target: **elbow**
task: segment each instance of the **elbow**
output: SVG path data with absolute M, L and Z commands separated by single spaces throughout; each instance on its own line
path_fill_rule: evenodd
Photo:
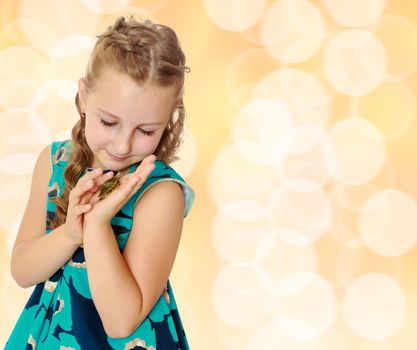
M 22 278 L 21 273 L 20 274 L 16 268 L 16 264 L 17 265 L 14 260 L 12 255 L 10 263 L 10 269 L 9 271 L 11 276 L 18 286 L 25 289 L 32 287 L 35 284 L 28 283 L 28 281 L 24 278 Z
M 10 272 L 11 275 L 14 281 L 16 282 L 19 287 L 26 289 L 31 287 L 32 286 L 24 282 L 25 281 L 20 278 L 16 272 L 17 271 L 14 271 L 13 267 L 11 267 Z
M 22 288 L 26 288 L 22 282 L 19 277 L 19 275 L 16 270 L 16 266 L 14 257 L 14 253 L 13 251 L 11 256 L 10 263 L 10 267 L 9 272 L 14 281 L 18 284 L 18 286 Z
M 128 337 L 133 334 L 142 323 L 144 319 L 140 317 L 140 321 L 128 324 L 125 324 L 121 326 L 119 322 L 119 324 L 113 324 L 109 326 L 107 326 L 103 324 L 104 328 L 105 331 L 108 336 L 112 338 L 124 338 Z
M 10 271 L 9 269 L 10 274 L 13 279 L 18 285 L 18 286 L 22 288 L 26 288 L 20 279 L 15 268 L 15 265 L 13 261 L 13 256 L 10 263 Z
M 104 329 L 107 335 L 111 338 L 125 338 L 132 334 L 133 332 L 130 328 L 114 327 L 108 327 L 104 326 Z

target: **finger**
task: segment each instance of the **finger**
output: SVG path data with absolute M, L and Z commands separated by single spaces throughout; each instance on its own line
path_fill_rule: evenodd
M 109 196 L 111 201 L 122 203 L 129 199 L 145 181 L 147 177 L 152 171 L 155 167 L 155 165 L 152 161 L 150 164 L 145 164 L 140 172 L 136 169 L 134 173 L 126 174 L 120 178 L 120 186 L 111 192 L 104 200 L 106 200 Z M 98 196 L 92 198 L 90 202 L 94 205 L 99 200 Z M 151 159 L 156 157 L 152 155 Z
M 147 164 L 136 173 L 135 171 L 134 176 L 138 176 L 145 180 L 154 169 L 155 168 L 155 164 L 154 163 L 151 163 Z
M 141 178 L 137 176 L 133 177 L 126 178 L 124 182 L 121 182 L 119 186 L 108 195 L 105 199 L 105 200 L 110 197 L 111 201 L 119 203 L 124 202 L 134 193 L 135 185 L 139 182 Z
M 156 156 L 153 154 L 151 154 L 144 158 L 141 164 L 147 164 L 152 163 L 156 160 Z
M 149 164 L 139 172 L 137 174 L 136 172 L 131 174 L 132 176 L 133 174 L 132 178 L 127 180 L 128 181 L 133 181 L 132 184 L 131 191 L 130 195 L 134 194 L 143 184 L 146 180 L 151 172 L 153 171 L 155 167 L 154 163 L 150 163 L 152 164 Z
M 148 173 L 141 173 L 137 175 L 131 179 L 130 180 L 128 184 L 130 191 L 129 196 L 133 195 L 143 184 L 146 180 L 147 177 L 151 171 L 148 171 Z
M 88 191 L 81 197 L 80 202 L 80 204 L 85 204 L 90 203 L 91 197 L 97 192 L 95 191 Z
M 92 205 L 90 204 L 81 204 L 83 205 L 78 205 L 73 208 L 73 213 L 75 216 L 79 216 L 88 211 L 92 208 Z
M 150 164 L 154 164 L 155 159 L 156 161 L 156 156 L 152 154 L 142 160 L 142 161 L 132 174 L 135 174 L 140 172 L 144 169 L 148 167 Z
M 78 180 L 80 181 L 78 182 L 87 181 L 90 179 L 96 178 L 97 177 L 103 174 L 103 169 L 99 168 L 97 168 L 92 171 L 88 171 Z
M 69 195 L 70 203 L 72 203 L 72 205 L 76 205 L 80 203 L 81 202 L 81 198 L 85 192 L 89 191 L 92 187 L 94 183 L 91 179 L 81 183 L 77 183 L 75 187 L 71 190 Z
M 94 180 L 94 186 L 89 189 L 89 190 L 85 192 L 81 198 L 80 202 L 81 204 L 90 203 L 91 199 L 95 193 L 99 192 L 99 191 L 104 183 L 114 177 L 114 172 L 110 171 L 95 179 Z
M 93 207 L 94 207 L 96 203 L 100 200 L 99 197 L 99 192 L 96 192 L 91 198 L 89 202 Z
M 112 178 L 113 178 L 114 174 L 116 174 L 112 171 L 110 171 L 106 173 L 99 177 L 94 179 L 94 185 L 90 190 L 91 192 L 95 192 L 101 188 L 101 187 L 104 183 Z
M 74 188 L 70 193 L 72 201 L 76 202 L 75 204 L 88 202 L 88 196 L 84 198 L 90 191 L 90 196 L 91 198 L 91 193 L 95 193 L 101 186 L 104 182 L 112 178 L 114 173 L 111 171 L 102 175 L 102 169 L 98 168 L 84 176 L 79 180 Z

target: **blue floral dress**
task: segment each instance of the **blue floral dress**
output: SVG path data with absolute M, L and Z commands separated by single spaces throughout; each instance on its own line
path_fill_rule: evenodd
M 109 349 L 124 350 L 132 349 L 139 350 L 185 350 L 189 347 L 171 285 L 168 279 L 165 289 L 144 321 L 132 334 L 124 338 L 112 338 L 105 333 L 101 320 L 93 302 L 89 286 L 83 249 L 81 245 L 74 253 L 71 259 L 47 280 L 36 285 L 15 326 L 5 346 L 5 350 L 27 350 L 31 349 L 42 350 L 105 350 Z M 188 214 L 194 201 L 194 191 L 175 170 L 161 160 L 156 160 L 154 169 L 141 187 L 112 219 L 111 223 L 121 253 L 128 240 L 133 221 L 133 212 L 136 203 L 147 188 L 160 181 L 174 181 L 180 184 L 184 194 L 186 205 L 184 217 Z M 64 171 L 68 163 L 70 151 L 70 140 L 52 142 L 51 149 L 52 176 L 49 181 L 46 222 L 46 235 L 52 231 L 50 225 L 55 213 L 56 205 L 51 202 L 50 198 L 61 194 L 65 185 Z M 130 165 L 129 173 L 133 172 L 140 163 Z

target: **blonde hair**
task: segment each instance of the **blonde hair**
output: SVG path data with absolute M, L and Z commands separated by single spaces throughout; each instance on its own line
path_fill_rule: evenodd
M 157 159 L 162 160 L 168 164 L 178 159 L 175 155 L 181 145 L 185 114 L 183 99 L 184 72 L 189 72 L 190 68 L 185 65 L 186 59 L 175 32 L 167 26 L 154 23 L 149 20 L 138 21 L 132 16 L 126 20 L 123 16 L 117 19 L 115 23 L 98 36 L 87 66 L 84 78 L 87 91 L 91 90 L 104 68 L 111 67 L 122 73 L 128 74 L 135 81 L 140 84 L 150 84 L 160 87 L 176 86 L 176 96 L 173 106 L 170 120 L 162 135 L 159 143 L 154 153 Z M 71 134 L 71 154 L 64 175 L 66 185 L 62 195 L 51 199 L 56 205 L 56 214 L 51 224 L 52 229 L 65 223 L 70 191 L 74 188 L 83 170 L 92 164 L 93 154 L 85 139 L 85 120 L 82 116 L 78 93 L 76 94 L 75 101 L 80 118 L 73 128 Z

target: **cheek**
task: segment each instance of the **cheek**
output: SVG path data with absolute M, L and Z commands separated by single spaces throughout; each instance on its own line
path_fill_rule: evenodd
M 100 125 L 98 125 L 89 121 L 86 121 L 85 130 L 85 135 L 87 142 L 92 150 L 105 141 L 106 137 L 106 133 L 104 132 L 103 131 L 103 127 Z
M 137 139 L 136 145 L 135 147 L 137 152 L 141 154 L 151 154 L 157 148 L 160 138 L 161 137 L 156 137 L 142 136 Z

